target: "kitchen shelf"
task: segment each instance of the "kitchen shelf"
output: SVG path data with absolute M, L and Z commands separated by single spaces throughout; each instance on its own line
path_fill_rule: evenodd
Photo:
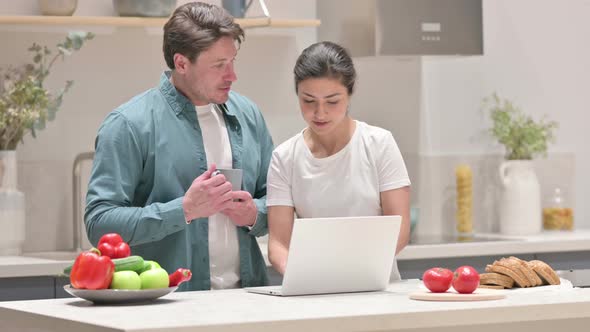
M 60 26 L 104 26 L 127 27 L 162 27 L 169 18 L 126 17 L 112 16 L 0 16 L 0 25 L 37 25 Z M 320 26 L 320 20 L 314 19 L 278 19 L 262 17 L 260 18 L 254 18 L 234 19 L 242 28 L 270 27 L 283 28 L 312 27 Z

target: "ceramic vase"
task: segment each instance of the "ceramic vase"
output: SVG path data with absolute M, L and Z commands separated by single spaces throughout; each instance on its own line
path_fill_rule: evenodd
M 510 160 L 502 163 L 499 168 L 502 190 L 500 201 L 500 219 L 499 223 L 500 233 L 507 235 L 527 235 L 539 233 L 542 229 L 540 185 L 531 160 Z
M 0 151 L 0 230 L 0 255 L 21 255 L 25 236 L 25 197 L 23 193 L 17 190 L 17 162 L 15 150 Z

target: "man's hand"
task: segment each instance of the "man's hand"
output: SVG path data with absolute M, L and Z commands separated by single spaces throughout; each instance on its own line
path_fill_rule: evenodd
M 226 181 L 225 176 L 222 175 L 210 176 L 215 171 L 216 167 L 213 163 L 208 170 L 195 179 L 185 194 L 182 205 L 185 217 L 185 221 L 189 222 L 194 219 L 210 216 L 230 207 L 235 195 L 232 195 L 232 187 L 231 183 Z
M 249 192 L 245 191 L 231 191 L 232 200 L 226 208 L 220 212 L 229 217 L 235 225 L 240 226 L 251 226 L 255 223 L 258 211 L 253 199 Z

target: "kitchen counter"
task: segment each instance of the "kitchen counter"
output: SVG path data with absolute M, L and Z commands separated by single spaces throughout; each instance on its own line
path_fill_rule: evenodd
M 32 257 L 16 256 L 0 256 L 0 278 L 21 277 L 44 276 L 52 276 L 60 274 L 65 267 L 69 265 L 72 261 L 62 261 Z
M 0 302 L 0 323 L 3 331 L 144 331 L 268 331 L 395 331 L 419 328 L 411 331 L 471 331 L 475 328 L 481 331 L 516 330 L 541 332 L 560 330 L 585 331 L 590 321 L 590 289 L 541 287 L 528 289 L 509 290 L 506 298 L 501 300 L 470 302 L 436 302 L 416 301 L 409 299 L 408 294 L 419 289 L 420 281 L 411 280 L 391 284 L 387 291 L 379 292 L 289 297 L 278 297 L 248 293 L 242 289 L 215 291 L 172 293 L 151 303 L 136 305 L 114 305 L 97 306 L 78 298 L 28 301 Z
M 479 234 L 473 239 L 467 239 L 461 240 L 457 238 L 445 237 L 427 237 L 423 242 L 443 242 L 430 244 L 419 244 L 411 243 L 396 257 L 398 261 L 440 258 L 470 257 L 477 256 L 493 256 L 512 255 L 532 253 L 548 253 L 582 251 L 590 251 L 590 230 L 577 230 L 572 232 L 560 231 L 551 231 L 543 232 L 537 235 L 521 236 L 509 236 L 497 234 Z M 267 251 L 267 242 L 259 242 L 262 252 L 266 261 Z
M 498 255 L 512 255 L 532 253 L 549 253 L 583 251 L 590 251 L 590 230 L 577 230 L 572 232 L 560 231 L 546 231 L 537 235 L 521 236 L 508 236 L 497 234 L 478 234 L 477 236 L 485 239 L 485 241 L 477 241 L 477 237 L 473 242 L 467 239 L 465 242 L 456 241 L 452 243 L 426 244 L 422 245 L 418 244 L 409 244 L 397 257 L 397 261 L 420 259 L 443 258 Z

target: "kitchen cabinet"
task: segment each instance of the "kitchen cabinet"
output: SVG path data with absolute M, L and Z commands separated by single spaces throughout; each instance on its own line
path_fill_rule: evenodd
M 64 283 L 69 283 L 68 278 L 58 276 L 71 261 L 63 261 L 39 258 L 35 257 L 13 256 L 0 256 L 0 301 L 28 300 L 33 299 L 52 299 L 58 297 L 64 297 L 62 288 Z
M 72 297 L 72 295 L 66 292 L 63 287 L 66 285 L 70 284 L 70 282 L 69 277 L 60 276 L 55 278 L 55 298 L 68 298 Z
M 0 301 L 30 300 L 37 299 L 50 299 L 55 298 L 55 278 L 48 276 L 42 276 L 38 277 L 0 278 Z
M 70 294 L 64 291 L 63 286 L 69 284 L 69 278 L 57 276 L 39 276 L 37 277 L 24 277 L 0 278 L 0 301 L 16 301 L 25 300 L 46 299 L 65 298 L 72 297 Z

